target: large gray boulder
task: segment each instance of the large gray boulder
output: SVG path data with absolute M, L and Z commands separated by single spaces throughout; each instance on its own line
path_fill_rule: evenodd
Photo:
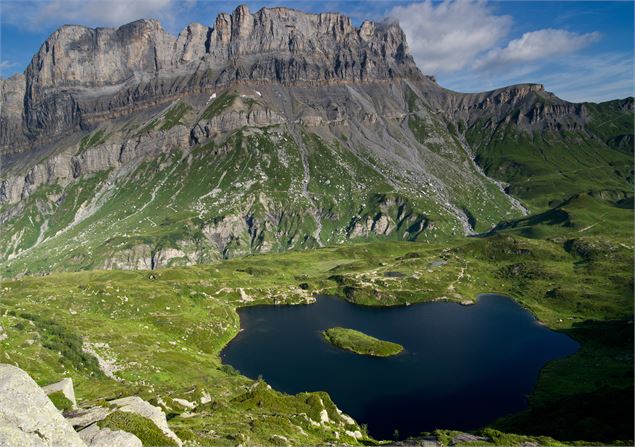
M 43 391 L 26 372 L 12 365 L 0 364 L 0 446 L 8 447 L 87 447 L 72 427 L 63 417 Z
M 96 406 L 91 408 L 78 410 L 66 415 L 66 419 L 75 429 L 79 431 L 93 424 L 106 418 L 112 411 L 111 409 L 101 406 Z

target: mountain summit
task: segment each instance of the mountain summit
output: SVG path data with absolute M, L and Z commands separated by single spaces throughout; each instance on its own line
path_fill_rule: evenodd
M 561 100 L 537 84 L 516 85 L 484 93 L 464 94 L 446 90 L 416 67 L 402 30 L 395 22 L 364 22 L 357 29 L 347 17 L 336 13 L 310 14 L 286 8 L 264 8 L 253 14 L 243 5 L 230 14 L 219 14 L 213 26 L 190 24 L 176 37 L 166 32 L 157 20 L 140 20 L 116 29 L 65 26 L 50 35 L 23 74 L 1 81 L 0 143 L 3 171 L 0 180 L 0 221 L 6 229 L 0 236 L 3 275 L 95 268 L 155 268 L 168 265 L 185 265 L 245 254 L 320 246 L 361 239 L 436 240 L 487 230 L 497 223 L 547 208 L 583 190 L 619 198 L 632 189 L 633 100 L 578 104 Z

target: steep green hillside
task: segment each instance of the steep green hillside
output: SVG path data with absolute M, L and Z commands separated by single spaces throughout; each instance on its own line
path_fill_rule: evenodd
M 616 195 L 632 195 L 633 178 L 633 112 L 625 104 L 630 100 L 616 101 L 599 104 L 583 104 L 590 120 L 586 127 L 534 130 L 524 130 L 514 122 L 502 122 L 494 125 L 486 118 L 482 118 L 467 130 L 466 137 L 472 147 L 476 149 L 476 161 L 491 176 L 510 184 L 508 191 L 536 210 L 544 209 L 554 201 L 560 201 L 576 193 L 595 191 L 609 191 Z

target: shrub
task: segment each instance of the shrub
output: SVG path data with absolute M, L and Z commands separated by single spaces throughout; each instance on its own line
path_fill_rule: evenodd
M 43 342 L 42 345 L 49 350 L 60 353 L 66 362 L 79 370 L 84 370 L 93 374 L 99 377 L 103 376 L 97 360 L 94 356 L 83 351 L 83 343 L 80 336 L 63 326 L 54 321 L 43 318 L 37 315 L 24 312 L 19 315 L 22 318 L 32 321 L 40 333 Z

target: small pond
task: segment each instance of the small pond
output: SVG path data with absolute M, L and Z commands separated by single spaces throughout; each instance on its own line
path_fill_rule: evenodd
M 357 306 L 335 297 L 320 296 L 315 304 L 298 306 L 260 306 L 239 310 L 243 331 L 223 350 L 222 359 L 253 379 L 260 375 L 276 389 L 288 393 L 307 391 L 327 391 L 341 410 L 368 426 L 370 434 L 381 439 L 390 439 L 396 428 L 403 437 L 438 428 L 465 430 L 478 428 L 502 416 L 522 410 L 527 406 L 526 397 L 534 387 L 540 370 L 548 361 L 573 354 L 579 345 L 566 335 L 552 331 L 538 323 L 532 315 L 509 298 L 500 295 L 483 294 L 475 305 L 467 306 L 445 302 L 424 303 L 405 307 L 377 308 Z M 337 349 L 323 340 L 320 331 L 335 326 L 353 328 L 378 338 L 404 345 L 405 352 L 395 357 L 383 358 L 366 357 Z

